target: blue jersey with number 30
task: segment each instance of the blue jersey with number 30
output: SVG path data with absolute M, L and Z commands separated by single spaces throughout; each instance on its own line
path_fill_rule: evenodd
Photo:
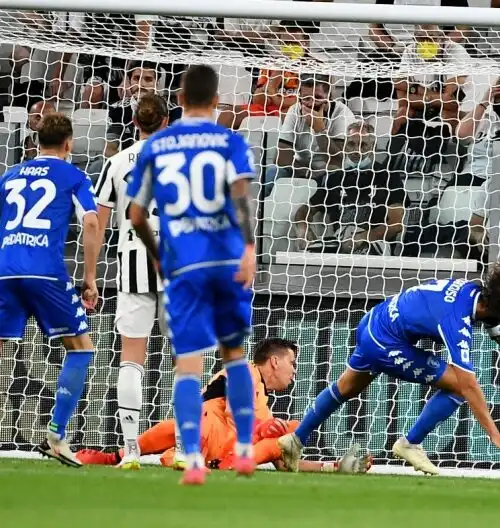
M 409 289 L 391 298 L 372 309 L 370 316 L 369 329 L 374 340 L 385 347 L 395 348 L 405 343 L 416 344 L 421 338 L 429 338 L 446 346 L 448 353 L 448 362 L 465 370 L 474 370 L 470 358 L 470 351 L 472 340 L 472 326 L 476 306 L 480 293 L 480 288 L 477 284 L 461 279 L 448 279 L 444 280 L 434 280 Z
M 6 173 L 0 181 L 0 278 L 31 277 L 66 280 L 67 273 L 64 261 L 64 247 L 71 218 L 75 210 L 81 218 L 88 212 L 97 210 L 91 181 L 82 171 L 69 163 L 58 158 L 40 156 L 33 160 L 20 164 Z
M 254 177 L 252 153 L 243 138 L 230 130 L 203 119 L 183 118 L 171 126 L 156 133 L 146 142 L 139 156 L 128 187 L 128 193 L 133 201 L 146 208 L 154 195 L 160 216 L 161 259 L 162 267 L 166 277 L 177 276 L 185 271 L 227 264 L 238 264 L 243 253 L 244 243 L 230 196 L 230 185 L 238 179 Z

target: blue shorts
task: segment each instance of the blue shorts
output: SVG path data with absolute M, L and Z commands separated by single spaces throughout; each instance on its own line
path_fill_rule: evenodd
M 234 275 L 238 269 L 228 265 L 191 270 L 181 274 L 171 280 L 165 289 L 165 303 L 167 324 L 174 352 L 177 355 L 200 353 L 213 348 L 219 343 L 229 347 L 236 347 L 242 344 L 244 339 L 251 331 L 251 307 L 252 295 L 251 291 L 243 289 L 242 285 L 234 281 Z
M 0 339 L 19 339 L 23 337 L 26 325 L 30 316 L 34 316 L 42 332 L 49 338 L 80 335 L 88 332 L 88 324 L 85 311 L 71 281 L 54 280 L 31 278 L 0 279 Z
M 349 367 L 357 371 L 371 372 L 376 375 L 382 373 L 405 381 L 422 384 L 435 384 L 442 376 L 447 367 L 447 363 L 443 359 L 415 346 L 408 343 L 391 343 L 390 336 L 386 339 L 381 336 L 372 336 L 369 326 L 370 312 L 363 317 L 358 327 L 356 335 L 356 347 L 348 362 Z

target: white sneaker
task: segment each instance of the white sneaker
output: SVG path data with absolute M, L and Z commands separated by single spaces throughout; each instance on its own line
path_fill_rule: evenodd
M 415 471 L 421 471 L 425 474 L 438 475 L 440 470 L 430 461 L 421 445 L 415 444 L 410 444 L 406 438 L 407 437 L 402 437 L 397 440 L 393 446 L 392 451 L 393 455 L 397 458 L 403 459 L 411 465 L 412 465 Z
M 281 450 L 281 456 L 285 466 L 290 472 L 298 472 L 299 460 L 300 462 L 304 447 L 295 433 L 291 433 L 283 436 L 278 439 L 278 445 Z
M 182 471 L 187 468 L 187 463 L 186 456 L 182 450 L 177 448 L 176 447 L 174 458 L 173 457 L 172 469 L 178 471 Z
M 82 464 L 71 450 L 69 445 L 65 439 L 60 439 L 58 435 L 48 431 L 46 438 L 36 449 L 44 456 L 58 460 L 63 464 L 66 465 L 79 468 Z
M 348 473 L 352 474 L 357 473 L 365 473 L 370 469 L 372 462 L 372 458 L 368 452 L 361 453 L 361 446 L 358 444 L 353 444 L 345 455 L 338 460 L 338 473 Z
M 130 441 L 126 441 L 126 447 L 125 445 L 124 455 L 119 463 L 115 467 L 119 469 L 130 470 L 139 470 L 141 466 L 140 461 L 140 450 L 137 441 L 128 440 Z

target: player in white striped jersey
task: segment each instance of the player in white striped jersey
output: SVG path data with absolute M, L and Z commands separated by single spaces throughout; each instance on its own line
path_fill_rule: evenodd
M 142 404 L 142 380 L 147 349 L 147 340 L 151 333 L 158 310 L 162 310 L 162 296 L 163 286 L 146 248 L 137 235 L 129 218 L 130 199 L 126 196 L 127 180 L 145 140 L 152 134 L 167 125 L 168 109 L 163 99 L 159 95 L 147 94 L 140 99 L 133 120 L 140 133 L 140 140 L 131 146 L 109 159 L 104 166 L 96 188 L 101 245 L 113 209 L 116 213 L 116 220 L 119 228 L 117 289 L 118 293 L 115 321 L 116 327 L 121 336 L 122 344 L 120 368 L 117 385 L 119 416 L 125 443 L 125 455 L 120 464 L 124 469 L 138 469 L 140 454 L 137 439 L 139 431 L 139 417 Z M 153 232 L 158 235 L 159 223 L 155 205 L 153 202 L 149 211 L 149 222 Z

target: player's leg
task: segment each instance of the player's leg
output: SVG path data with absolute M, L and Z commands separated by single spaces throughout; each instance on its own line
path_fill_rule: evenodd
M 405 381 L 427 385 L 433 385 L 440 388 L 426 404 L 415 424 L 406 435 L 397 440 L 392 449 L 394 455 L 407 461 L 417 470 L 430 474 L 438 474 L 439 470 L 428 458 L 421 444 L 428 434 L 457 410 L 464 400 L 452 392 L 453 388 L 452 372 L 441 358 L 436 357 L 417 347 L 405 345 L 395 349 L 388 347 L 379 354 L 377 367 L 380 371 Z
M 152 293 L 134 294 L 123 292 L 118 292 L 117 307 L 115 322 L 117 330 L 121 336 L 122 347 L 120 359 L 120 367 L 117 384 L 118 411 L 124 440 L 124 455 L 119 465 L 122 469 L 138 469 L 140 465 L 140 450 L 137 439 L 139 432 L 139 421 L 142 404 L 142 381 L 144 374 L 144 366 L 147 350 L 147 341 L 153 327 L 156 311 L 156 294 Z
M 215 324 L 222 357 L 227 376 L 227 398 L 232 412 L 237 434 L 237 442 L 235 447 L 237 459 L 235 466 L 236 471 L 241 474 L 252 474 L 255 468 L 255 464 L 252 454 L 252 440 L 254 421 L 254 392 L 253 381 L 243 344 L 245 338 L 251 330 L 251 293 L 243 289 L 242 285 L 234 281 L 235 268 L 227 266 L 227 269 L 219 270 L 216 279 L 218 283 L 218 292 L 216 301 Z
M 175 442 L 174 459 L 171 465 L 172 469 L 181 471 L 185 469 L 186 465 L 186 460 L 182 443 L 180 432 L 177 425 L 177 421 L 174 420 L 175 424 Z M 169 337 L 169 331 L 165 309 L 165 301 L 163 292 L 158 292 L 158 299 L 157 307 L 159 326 L 162 336 Z M 176 368 L 175 370 L 176 361 L 174 355 L 172 358 L 172 363 L 174 378 L 175 380 Z
M 305 445 L 311 433 L 321 425 L 329 416 L 335 412 L 347 401 L 356 396 L 369 385 L 375 376 L 373 372 L 373 349 L 375 345 L 371 339 L 368 330 L 368 314 L 363 317 L 358 327 L 356 334 L 356 348 L 350 358 L 346 369 L 337 382 L 333 383 L 319 394 L 311 407 L 307 412 L 296 431 L 279 439 L 279 444 L 282 449 L 282 459 L 287 469 L 294 472 L 298 471 L 300 459 Z
M 191 272 L 184 273 L 170 282 L 165 291 L 165 305 L 172 346 L 175 353 L 176 369 L 173 395 L 174 411 L 186 457 L 186 469 L 181 482 L 185 484 L 203 484 L 205 477 L 205 463 L 201 452 L 200 429 L 202 409 L 201 380 L 204 352 L 213 349 L 216 343 L 213 325 L 213 303 L 212 292 L 207 287 L 205 270 L 196 270 Z
M 84 388 L 88 368 L 93 356 L 94 349 L 88 333 L 88 324 L 85 312 L 80 299 L 70 281 L 31 279 L 19 279 L 25 305 L 33 315 L 44 334 L 49 338 L 62 337 L 66 350 L 66 355 L 58 378 L 54 409 L 48 427 L 47 437 L 38 448 L 41 453 L 57 459 L 64 464 L 79 468 L 81 464 L 72 452 L 65 438 L 67 425 L 79 401 Z
M 352 356 L 350 363 L 339 379 L 321 392 L 307 412 L 296 431 L 280 438 L 278 442 L 281 448 L 283 462 L 288 470 L 294 472 L 299 471 L 299 463 L 304 447 L 313 431 L 317 428 L 350 399 L 360 394 L 373 380 L 374 376 L 370 371 L 356 370 L 351 366 Z

